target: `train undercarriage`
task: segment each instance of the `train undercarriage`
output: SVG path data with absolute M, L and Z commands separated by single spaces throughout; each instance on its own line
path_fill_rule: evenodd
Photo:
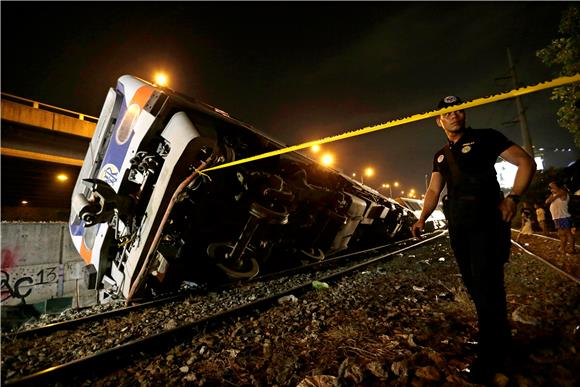
M 322 260 L 339 252 L 369 247 L 407 237 L 415 215 L 396 202 L 340 173 L 298 153 L 289 153 L 205 173 L 204 169 L 217 165 L 282 148 L 280 144 L 248 125 L 215 108 L 129 76 L 120 77 L 116 90 L 110 91 L 73 194 L 70 227 L 73 240 L 86 263 L 85 272 L 88 286 L 99 289 L 103 301 L 112 298 L 136 299 L 175 290 L 185 282 L 205 283 L 209 281 L 242 280 L 254 277 L 260 272 L 269 272 Z

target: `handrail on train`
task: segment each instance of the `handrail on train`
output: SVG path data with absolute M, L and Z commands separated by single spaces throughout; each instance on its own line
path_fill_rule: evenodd
M 41 110 L 48 110 L 46 109 L 42 109 L 43 107 L 58 111 L 59 112 L 64 112 L 77 117 L 80 120 L 86 120 L 87 118 L 96 122 L 98 121 L 98 117 L 96 117 L 81 113 L 66 109 L 47 104 L 25 98 L 10 94 L 9 93 L 1 92 L 2 97 L 8 97 L 9 99 L 13 99 L 19 101 L 23 101 L 31 104 L 33 108 Z

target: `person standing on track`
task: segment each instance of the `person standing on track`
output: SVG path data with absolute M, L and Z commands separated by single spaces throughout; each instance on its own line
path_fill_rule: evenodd
M 447 195 L 444 199 L 444 207 L 448 221 L 450 241 L 464 283 L 476 307 L 478 319 L 479 335 L 476 362 L 470 366 L 470 378 L 473 382 L 484 383 L 489 382 L 496 372 L 500 371 L 511 343 L 511 334 L 507 318 L 506 296 L 504 286 L 504 264 L 508 261 L 510 249 L 510 224 L 516 212 L 520 197 L 528 187 L 536 170 L 536 164 L 523 148 L 515 144 L 498 131 L 491 129 L 473 129 L 466 127 L 466 115 L 463 109 L 437 116 L 436 124 L 443 129 L 449 143 L 435 154 L 431 179 L 425 196 L 423 209 L 418 221 L 413 225 L 411 230 L 414 236 L 419 238 L 427 219 L 436 207 L 443 189 L 447 185 Z M 518 167 L 511 193 L 504 198 L 498 183 L 494 166 L 498 156 Z M 438 109 L 461 104 L 461 99 L 455 96 L 447 96 L 439 102 Z
M 540 204 L 535 204 L 534 207 L 535 207 L 536 217 L 539 225 L 541 229 L 544 236 L 548 236 L 548 231 L 546 222 L 546 218 L 545 211 Z
M 571 231 L 572 227 L 572 217 L 568 210 L 568 208 L 570 197 L 566 188 L 561 184 L 556 181 L 549 182 L 549 188 L 552 194 L 546 199 L 545 203 L 550 205 L 550 210 L 560 242 L 560 247 L 559 252 L 563 254 L 575 254 L 574 237 Z
M 519 242 L 519 239 L 522 234 L 525 235 L 531 235 L 533 234 L 532 223 L 532 213 L 530 208 L 528 208 L 526 203 L 523 203 L 523 207 L 521 211 L 521 227 L 518 235 L 516 238 L 516 242 Z

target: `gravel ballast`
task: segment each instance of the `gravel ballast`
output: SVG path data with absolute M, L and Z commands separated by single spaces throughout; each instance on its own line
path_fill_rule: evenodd
M 296 298 L 290 297 L 268 311 L 231 320 L 178 346 L 158 354 L 151 354 L 122 370 L 95 378 L 80 380 L 74 384 L 93 385 L 254 385 L 258 386 L 405 385 L 467 385 L 463 371 L 473 362 L 476 331 L 475 310 L 464 289 L 446 237 L 431 244 L 396 256 L 390 262 L 374 266 Z M 497 385 L 575 385 L 578 381 L 575 372 L 579 364 L 576 352 L 578 338 L 580 286 L 535 259 L 521 253 L 514 247 L 510 261 L 506 267 L 506 288 L 508 296 L 508 312 L 517 350 L 510 359 L 509 370 L 496 376 Z M 152 309 L 149 318 L 163 325 L 179 324 L 180 314 L 162 314 Z M 125 326 L 116 326 L 114 320 L 105 327 L 112 341 Z M 48 358 L 55 349 L 43 348 L 43 352 Z M 533 238 L 519 241 L 533 245 L 537 243 Z M 64 333 L 61 338 L 65 342 L 68 336 Z

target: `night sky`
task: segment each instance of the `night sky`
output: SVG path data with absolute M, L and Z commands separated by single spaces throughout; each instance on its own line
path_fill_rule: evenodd
M 131 74 L 150 81 L 158 69 L 170 74 L 169 87 L 220 108 L 288 145 L 292 145 L 432 110 L 443 95 L 456 94 L 468 100 L 512 89 L 510 81 L 496 79 L 509 75 L 506 48 L 511 47 L 521 85 L 530 85 L 556 77 L 534 54 L 558 36 L 559 21 L 568 2 L 403 3 L 377 2 L 208 3 L 185 2 L 167 3 L 134 2 L 124 3 L 38 3 L 2 1 L 2 91 L 98 117 L 106 93 L 120 75 Z M 369 183 L 372 187 L 396 180 L 423 193 L 425 174 L 430 174 L 433 154 L 446 142 L 443 133 L 431 119 L 323 146 L 336 155 L 336 167 L 350 174 L 372 164 L 378 173 Z M 546 164 L 560 167 L 580 158 L 580 151 L 574 147 L 571 135 L 555 123 L 558 105 L 549 100 L 550 90 L 523 97 L 534 146 L 545 149 Z M 518 124 L 503 124 L 518 118 L 514 101 L 507 101 L 468 110 L 468 124 L 474 127 L 494 127 L 518 143 L 522 143 Z

